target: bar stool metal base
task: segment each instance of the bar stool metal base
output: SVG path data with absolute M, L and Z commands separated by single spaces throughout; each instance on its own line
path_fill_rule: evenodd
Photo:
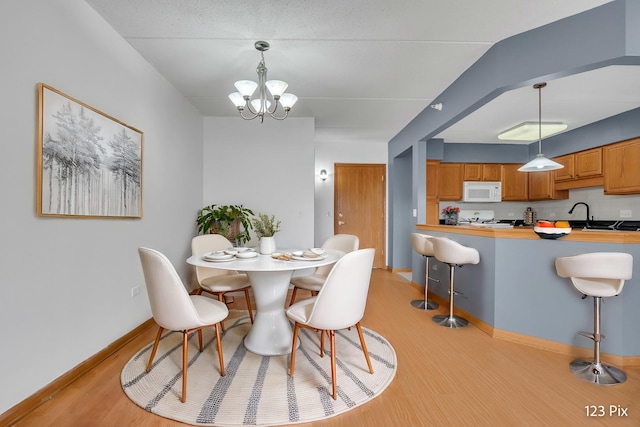
M 623 371 L 613 366 L 578 359 L 571 362 L 570 367 L 571 371 L 582 380 L 601 385 L 613 385 L 620 384 L 626 381 L 627 377 Z
M 411 305 L 415 308 L 421 309 L 424 310 L 433 310 L 438 308 L 439 304 L 433 301 L 429 300 L 426 301 L 426 308 L 425 305 L 425 300 L 413 300 L 412 302 L 411 300 Z
M 448 315 L 437 315 L 432 317 L 432 320 L 442 326 L 450 328 L 459 328 L 464 327 L 468 325 L 468 320 L 459 316 L 453 315 L 454 316 Z

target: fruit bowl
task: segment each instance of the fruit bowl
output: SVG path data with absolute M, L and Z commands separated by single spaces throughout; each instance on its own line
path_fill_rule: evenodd
M 571 232 L 571 228 L 544 227 L 540 227 L 534 226 L 534 231 L 540 238 L 547 239 L 557 239 L 565 236 Z

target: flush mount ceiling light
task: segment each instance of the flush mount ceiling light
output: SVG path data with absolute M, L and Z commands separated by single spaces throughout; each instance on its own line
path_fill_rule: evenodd
M 538 153 L 535 158 L 518 169 L 519 171 L 528 172 L 538 172 L 559 169 L 564 167 L 564 166 L 545 157 L 541 150 L 542 131 L 541 108 L 541 89 L 547 86 L 545 82 L 536 84 L 532 87 L 538 90 L 538 96 L 539 100 L 538 104 L 539 108 L 538 135 Z
M 254 47 L 261 52 L 261 59 L 256 70 L 258 75 L 258 83 L 248 80 L 243 80 L 237 81 L 234 85 L 238 91 L 229 95 L 229 98 L 239 111 L 241 117 L 246 120 L 251 120 L 259 117 L 262 123 L 266 114 L 277 120 L 284 120 L 297 100 L 297 96 L 290 93 L 284 93 L 288 86 L 286 82 L 278 80 L 271 80 L 267 81 L 267 70 L 264 58 L 264 52 L 268 50 L 270 46 L 268 42 L 264 41 L 256 41 Z M 253 99 L 251 98 L 256 89 L 259 89 L 259 98 Z M 276 113 L 280 104 L 283 110 L 283 114 L 277 117 Z M 250 113 L 245 115 L 245 109 Z M 270 110 L 272 103 L 274 107 Z M 269 100 L 268 92 L 271 96 Z
M 544 138 L 560 132 L 567 128 L 566 124 L 559 122 L 544 122 L 540 123 L 534 122 L 524 122 L 499 134 L 497 138 L 501 140 L 524 141 L 532 142 L 538 139 L 539 135 L 541 131 L 541 137 Z

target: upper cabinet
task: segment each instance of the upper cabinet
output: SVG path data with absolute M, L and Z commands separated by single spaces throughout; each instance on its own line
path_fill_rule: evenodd
M 553 171 L 547 171 L 543 172 L 527 172 L 524 174 L 528 175 L 528 182 L 529 200 L 544 200 L 569 199 L 568 190 L 558 190 L 555 186 Z
M 462 200 L 462 192 L 464 173 L 464 163 L 440 163 L 438 170 L 438 194 L 440 200 L 451 201 L 458 201 Z
M 463 181 L 501 181 L 501 165 L 496 163 L 487 164 L 477 163 L 464 163 L 464 174 Z
M 638 173 L 638 166 L 640 163 L 640 138 L 634 139 L 605 146 L 603 150 L 603 160 L 605 173 L 604 180 L 604 194 L 640 194 L 640 173 Z
M 556 158 L 553 159 L 565 167 L 554 171 L 555 190 L 565 190 L 575 188 L 580 188 L 604 185 L 603 162 L 603 147 L 597 147 L 597 148 L 586 150 Z
M 517 171 L 521 164 L 502 164 L 501 169 L 502 195 L 503 201 L 528 201 L 528 173 Z

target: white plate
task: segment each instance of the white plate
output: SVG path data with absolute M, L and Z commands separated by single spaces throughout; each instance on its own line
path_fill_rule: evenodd
M 249 259 L 258 257 L 259 254 L 257 252 L 253 251 L 244 251 L 246 252 L 241 252 L 237 254 L 236 253 L 236 258 L 239 259 Z
M 219 259 L 203 258 L 204 261 L 209 262 L 227 262 L 232 261 L 236 258 L 233 257 L 232 258 L 224 259 Z
M 319 256 L 314 258 L 310 258 L 302 256 L 298 256 L 292 255 L 291 259 L 301 261 L 318 261 L 323 260 L 327 257 L 325 256 Z
M 234 255 L 226 254 L 224 252 L 220 253 L 212 253 L 203 255 L 203 259 L 207 261 L 227 261 L 231 260 L 235 257 Z

